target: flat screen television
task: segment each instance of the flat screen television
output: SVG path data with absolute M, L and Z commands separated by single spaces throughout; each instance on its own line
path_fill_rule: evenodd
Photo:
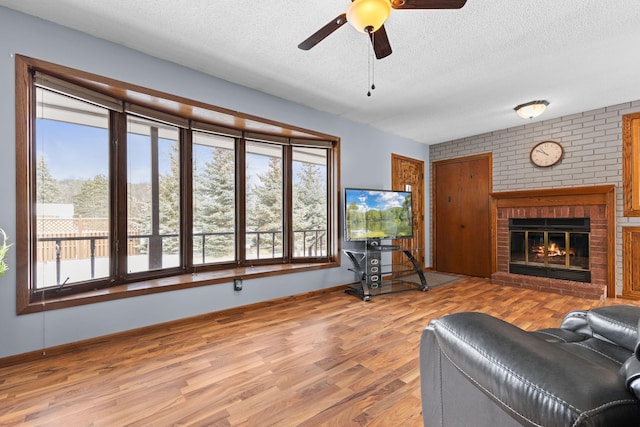
M 379 239 L 396 239 L 413 237 L 412 202 L 411 191 L 396 191 L 367 189 L 345 188 L 345 195 L 344 214 L 345 228 L 345 241 L 359 241 Z

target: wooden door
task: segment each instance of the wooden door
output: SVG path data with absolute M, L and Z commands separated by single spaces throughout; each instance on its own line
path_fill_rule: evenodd
M 433 232 L 434 268 L 438 271 L 456 273 L 474 276 L 489 277 L 491 273 L 491 255 L 490 194 L 492 186 L 491 171 L 491 153 L 470 157 L 434 162 L 432 171 L 433 215 Z
M 392 154 L 392 189 L 398 191 L 412 191 L 413 239 L 399 239 L 393 243 L 400 246 L 404 249 L 412 250 L 414 256 L 421 268 L 424 268 L 425 260 L 424 206 L 424 163 L 423 161 Z M 392 262 L 395 264 L 404 264 L 409 263 L 406 257 L 400 252 L 394 252 Z

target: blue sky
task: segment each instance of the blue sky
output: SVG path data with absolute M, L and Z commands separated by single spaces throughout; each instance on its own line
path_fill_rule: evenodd
M 38 140 L 37 147 L 37 157 L 44 156 L 53 178 L 58 180 L 73 179 L 91 179 L 98 175 L 108 176 L 109 161 L 108 142 L 108 130 L 102 128 L 76 125 L 58 121 L 38 119 L 37 128 Z M 138 183 L 149 182 L 150 172 L 150 148 L 147 135 L 128 134 L 128 182 Z M 252 174 L 259 175 L 266 173 L 270 157 L 259 155 L 250 155 L 247 166 Z M 172 150 L 173 142 L 165 139 L 160 139 L 160 172 L 164 174 L 170 172 L 169 154 Z M 205 146 L 194 144 L 194 158 L 208 159 L 210 148 Z M 299 162 L 294 162 L 294 181 L 301 166 Z
M 395 207 L 401 207 L 405 199 L 410 193 L 404 192 L 380 191 L 374 190 L 347 189 L 345 192 L 346 202 L 347 206 L 354 202 L 359 208 L 359 210 L 386 210 Z
M 91 178 L 100 174 L 108 175 L 108 130 L 92 127 L 84 127 L 56 121 L 37 119 L 37 157 L 44 156 L 46 162 L 53 177 L 58 180 L 71 179 L 82 179 Z
M 38 119 L 37 156 L 43 155 L 48 165 L 51 175 L 58 180 L 71 179 L 90 179 L 100 174 L 108 176 L 109 160 L 109 152 L 108 133 L 107 129 L 85 126 L 80 126 L 57 121 Z M 150 150 L 147 137 L 130 133 L 129 138 L 128 157 L 129 181 L 135 183 L 148 182 L 150 174 Z M 172 141 L 161 139 L 159 144 L 160 154 L 160 173 L 167 173 L 170 169 L 169 159 L 168 155 L 172 148 Z

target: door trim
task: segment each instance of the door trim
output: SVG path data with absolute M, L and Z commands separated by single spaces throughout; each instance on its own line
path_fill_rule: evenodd
M 422 192 L 421 196 L 422 200 L 422 214 L 421 218 L 414 218 L 414 222 L 419 222 L 421 226 L 422 235 L 418 236 L 419 240 L 419 245 L 414 245 L 423 255 L 417 259 L 418 263 L 422 269 L 426 268 L 427 255 L 426 240 L 426 236 L 425 217 L 427 213 L 425 208 L 426 206 L 425 167 L 425 161 L 423 160 L 400 155 L 399 154 L 391 153 L 391 181 L 392 189 L 396 189 L 394 178 L 394 166 L 397 160 L 409 162 L 420 165 L 421 171 L 421 179 Z M 418 242 L 414 234 L 414 241 Z M 397 255 L 402 256 L 402 253 Z

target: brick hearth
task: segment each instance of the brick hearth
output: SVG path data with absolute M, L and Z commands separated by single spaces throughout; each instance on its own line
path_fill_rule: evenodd
M 492 212 L 494 223 L 495 248 L 494 269 L 491 278 L 493 283 L 592 299 L 605 299 L 613 276 L 614 257 L 611 236 L 615 230 L 610 213 L 613 208 L 609 205 L 614 199 L 612 186 L 598 186 L 566 189 L 541 190 L 501 193 L 493 193 Z M 508 224 L 510 218 L 590 218 L 591 225 L 590 240 L 591 283 L 587 283 L 551 278 L 522 275 L 509 273 L 509 235 Z

